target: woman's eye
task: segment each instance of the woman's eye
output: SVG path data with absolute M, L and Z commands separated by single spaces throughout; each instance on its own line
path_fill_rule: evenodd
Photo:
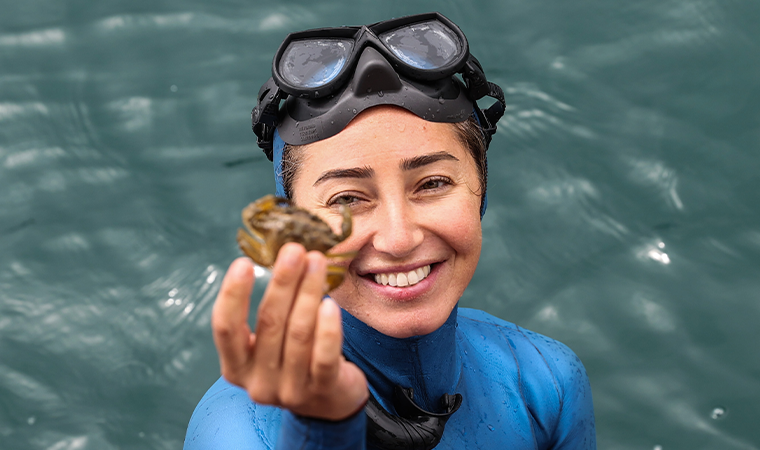
M 425 181 L 420 187 L 420 189 L 425 190 L 430 190 L 437 189 L 443 187 L 448 184 L 450 184 L 449 180 L 442 178 L 434 178 Z
M 330 199 L 328 203 L 330 206 L 334 206 L 342 204 L 347 205 L 352 205 L 360 200 L 355 196 L 345 194 L 343 195 L 339 195 L 334 197 Z

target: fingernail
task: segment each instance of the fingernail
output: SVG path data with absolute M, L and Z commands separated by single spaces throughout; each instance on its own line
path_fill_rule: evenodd
M 246 258 L 240 258 L 239 260 L 235 261 L 231 269 L 233 277 L 239 278 L 247 276 L 251 269 L 251 262 Z
M 282 248 L 282 262 L 287 266 L 291 267 L 295 267 L 298 263 L 300 254 L 297 249 L 292 246 L 287 246 Z
M 340 308 L 334 300 L 329 297 L 325 297 L 322 302 L 322 305 L 320 305 L 321 312 L 324 316 L 328 317 L 332 317 L 340 314 Z
M 311 274 L 323 270 L 324 262 L 322 258 L 317 255 L 313 255 L 309 257 L 308 270 Z

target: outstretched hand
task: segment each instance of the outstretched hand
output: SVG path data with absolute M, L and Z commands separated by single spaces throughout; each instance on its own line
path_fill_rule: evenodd
M 232 263 L 224 279 L 213 309 L 212 322 L 214 341 L 219 354 L 222 375 L 230 382 L 245 389 L 253 401 L 285 408 L 298 415 L 331 420 L 341 420 L 349 417 L 360 410 L 369 396 L 365 374 L 355 365 L 345 360 L 342 354 L 342 326 L 339 307 L 332 299 L 322 300 L 326 276 L 326 257 L 318 252 L 307 252 L 300 244 L 287 244 L 280 249 L 271 278 L 258 309 L 255 334 L 251 332 L 248 323 L 250 296 L 254 283 L 253 266 L 248 258 L 239 258 Z

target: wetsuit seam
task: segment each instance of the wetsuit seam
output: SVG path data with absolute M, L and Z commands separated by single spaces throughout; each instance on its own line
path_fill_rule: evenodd
M 559 403 L 558 417 L 553 430 L 552 431 L 552 438 L 556 433 L 557 427 L 560 422 L 562 415 L 564 407 L 564 395 L 560 391 L 560 384 L 558 380 L 556 375 L 549 365 L 549 364 L 545 357 L 541 351 L 529 337 L 525 333 L 522 328 L 515 324 L 517 330 L 534 348 L 541 357 L 545 364 L 550 374 L 551 374 L 555 389 L 558 397 Z
M 500 326 L 499 331 L 504 339 L 505 344 L 508 346 L 513 357 L 517 370 L 517 384 L 522 402 L 525 407 L 526 412 L 530 413 L 525 397 L 521 380 L 521 369 L 519 361 L 515 353 L 515 349 L 510 345 L 508 337 L 504 334 Z M 531 429 L 531 433 L 533 438 L 534 444 L 534 448 L 538 449 L 535 430 L 532 418 L 530 418 L 529 421 Z

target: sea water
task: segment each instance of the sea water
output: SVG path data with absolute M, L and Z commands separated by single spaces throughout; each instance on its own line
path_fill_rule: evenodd
M 272 190 L 271 165 L 255 144 L 249 121 L 259 87 L 270 77 L 271 58 L 286 33 L 313 27 L 362 24 L 437 9 L 462 27 L 490 79 L 504 88 L 508 107 L 489 152 L 489 208 L 483 221 L 484 249 L 476 276 L 461 302 L 565 342 L 583 359 L 592 383 L 600 449 L 758 449 L 760 404 L 760 177 L 760 4 L 751 0 L 646 0 L 635 2 L 518 0 L 446 1 L 228 1 L 0 0 L 0 449 L 180 449 L 192 409 L 219 373 L 209 325 L 211 306 L 228 263 L 239 254 L 234 239 L 242 207 Z

